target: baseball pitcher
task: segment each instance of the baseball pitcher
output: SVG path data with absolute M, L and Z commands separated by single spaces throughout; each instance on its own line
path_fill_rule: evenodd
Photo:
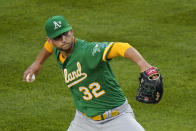
M 71 27 L 63 16 L 53 16 L 46 21 L 45 27 L 47 35 L 47 40 L 43 48 L 32 65 L 25 71 L 23 78 L 25 81 L 32 81 L 31 79 L 33 75 L 37 76 L 39 73 L 43 63 L 52 53 L 54 54 L 58 65 L 64 75 L 65 83 L 71 92 L 76 110 L 75 117 L 69 126 L 68 131 L 140 131 L 144 131 L 144 129 L 135 119 L 133 111 L 126 98 L 122 90 L 117 82 L 111 69 L 109 63 L 110 60 L 118 56 L 124 57 L 132 61 L 137 64 L 141 71 L 139 81 L 139 87 L 136 99 L 137 100 L 144 103 L 158 103 L 161 99 L 163 92 L 162 78 L 157 68 L 152 66 L 146 62 L 136 49 L 134 49 L 129 43 L 113 42 L 90 42 L 83 40 L 74 37 L 74 33 Z M 29 76 L 27 80 L 27 75 Z

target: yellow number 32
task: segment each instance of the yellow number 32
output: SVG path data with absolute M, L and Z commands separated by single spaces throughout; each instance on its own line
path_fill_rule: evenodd
M 100 87 L 99 83 L 95 82 L 93 84 L 92 82 L 89 86 L 89 88 L 85 87 L 81 86 L 83 87 L 79 87 L 79 91 L 82 92 L 83 92 L 84 96 L 83 95 L 83 99 L 89 101 L 87 100 L 92 100 L 94 95 L 95 98 L 97 98 L 103 95 L 104 93 L 105 95 L 105 91 L 103 90 L 100 91 L 101 85 Z M 91 93 L 89 89 L 93 90 L 91 91 Z

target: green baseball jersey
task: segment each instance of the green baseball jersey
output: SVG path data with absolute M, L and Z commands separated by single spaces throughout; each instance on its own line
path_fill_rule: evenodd
M 77 39 L 72 54 L 69 55 L 66 60 L 62 64 L 59 58 L 60 52 L 55 46 L 54 48 L 54 52 L 57 59 L 57 62 L 59 66 L 63 71 L 65 79 L 65 83 L 70 90 L 72 94 L 74 101 L 75 108 L 81 112 L 85 113 L 88 116 L 95 116 L 103 113 L 108 110 L 112 109 L 123 104 L 126 99 L 124 94 L 122 90 L 116 80 L 112 71 L 110 67 L 109 62 L 106 57 L 113 44 L 112 42 L 89 42 L 82 40 Z

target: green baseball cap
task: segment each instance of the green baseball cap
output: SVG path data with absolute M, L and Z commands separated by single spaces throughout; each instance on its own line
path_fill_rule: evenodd
M 45 26 L 45 28 L 47 35 L 50 39 L 52 39 L 62 34 L 63 33 L 68 31 L 72 29 L 72 28 L 68 23 L 66 19 L 62 16 L 54 16 L 50 18 L 46 21 Z

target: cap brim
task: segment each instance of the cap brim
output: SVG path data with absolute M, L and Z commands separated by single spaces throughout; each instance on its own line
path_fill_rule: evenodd
M 64 33 L 65 32 L 66 32 L 72 29 L 72 27 L 70 26 L 67 27 L 62 29 L 57 31 L 58 32 L 53 33 L 53 35 L 47 36 L 51 39 L 52 39 Z

